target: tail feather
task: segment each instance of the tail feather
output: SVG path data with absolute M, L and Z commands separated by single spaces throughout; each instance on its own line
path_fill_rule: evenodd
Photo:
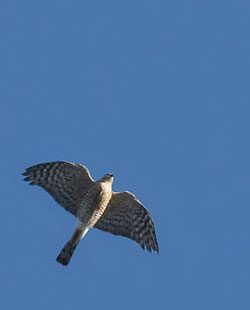
M 59 254 L 56 259 L 59 263 L 65 266 L 68 265 L 75 250 L 78 244 L 77 244 L 74 246 L 73 246 L 68 243 L 63 247 L 63 248 Z
M 59 254 L 56 259 L 57 261 L 58 262 L 64 266 L 67 266 L 69 263 L 74 252 L 80 241 L 88 231 L 88 228 L 82 229 L 77 228 L 74 233 L 71 239 L 68 241 Z

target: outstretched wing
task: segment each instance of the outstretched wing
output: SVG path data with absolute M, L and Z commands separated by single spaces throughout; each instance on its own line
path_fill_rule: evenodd
M 112 197 L 103 215 L 96 224 L 95 228 L 110 232 L 116 235 L 120 235 L 131 239 L 138 243 L 144 250 L 145 246 L 147 250 L 151 252 L 153 250 L 159 252 L 159 248 L 156 237 L 155 230 L 153 222 L 149 213 L 143 205 L 138 201 L 134 195 L 128 192 L 123 192 L 119 193 L 113 193 Z
M 23 175 L 27 177 L 24 178 L 25 181 L 30 181 L 30 185 L 37 185 L 41 187 L 47 191 L 56 201 L 68 211 L 74 215 L 75 215 L 80 201 L 81 201 L 87 192 L 94 182 L 89 173 L 88 169 L 82 165 L 60 161 L 56 162 L 44 163 L 40 164 L 27 168 Z

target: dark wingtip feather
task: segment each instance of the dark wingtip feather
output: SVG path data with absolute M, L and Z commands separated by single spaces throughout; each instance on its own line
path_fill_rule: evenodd
M 22 179 L 26 182 L 29 182 L 29 185 L 35 185 L 35 184 L 31 179 L 30 172 L 30 168 L 27 168 L 24 173 L 21 174 L 26 177 Z
M 159 255 L 159 249 L 158 245 L 153 245 L 155 246 L 150 247 L 152 246 L 148 246 L 147 249 L 150 253 L 154 252 L 154 251 L 158 253 Z
M 153 249 L 155 251 L 159 254 L 159 245 L 157 240 L 155 236 L 155 243 Z
M 139 242 L 139 244 L 144 251 L 145 249 L 145 245 L 144 244 L 140 244 Z
M 155 252 L 156 250 L 157 254 L 159 254 L 160 250 L 158 244 L 159 243 L 157 243 L 154 249 Z
M 159 255 L 159 246 L 155 235 L 154 235 L 150 237 L 148 241 L 147 241 L 145 245 L 146 245 L 146 249 L 150 252 L 154 252 L 155 250 Z
M 153 251 L 156 251 L 159 255 L 159 246 L 157 241 L 155 241 L 155 245 L 153 247 Z

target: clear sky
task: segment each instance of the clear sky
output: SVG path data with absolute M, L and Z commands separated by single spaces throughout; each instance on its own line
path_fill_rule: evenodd
M 249 124 L 250 110 L 250 1 L 127 0 L 123 1 L 111 0 L 54 0 L 1 0 L 0 5 L 0 75 L 1 209 L 0 308 L 4 310 L 27 309 L 168 309 L 173 310 L 250 309 L 250 165 Z M 61 208 L 41 188 L 28 186 L 22 179 L 21 173 L 32 164 L 56 160 L 81 162 L 89 168 L 93 177 L 98 178 L 109 171 L 115 174 L 114 191 L 130 190 L 148 207 L 155 222 L 160 248 L 160 255 L 147 253 L 130 240 L 92 229 L 81 243 L 68 267 L 63 267 L 54 260 L 75 229 L 75 218 Z

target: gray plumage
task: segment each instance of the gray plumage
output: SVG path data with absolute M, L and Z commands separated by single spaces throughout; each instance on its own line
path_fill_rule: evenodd
M 57 257 L 57 261 L 64 265 L 68 264 L 78 244 L 90 228 L 96 228 L 118 235 L 130 238 L 149 251 L 159 251 L 159 247 L 157 242 L 154 225 L 149 213 L 146 209 L 133 194 L 126 192 L 117 193 L 112 192 L 113 174 L 107 174 L 102 178 L 95 182 L 92 178 L 87 168 L 79 164 L 70 163 L 61 161 L 40 164 L 27 168 L 23 175 L 26 176 L 24 180 L 29 181 L 31 185 L 37 185 L 43 188 L 63 207 L 72 214 L 77 217 L 77 227 L 72 237 L 66 244 Z

